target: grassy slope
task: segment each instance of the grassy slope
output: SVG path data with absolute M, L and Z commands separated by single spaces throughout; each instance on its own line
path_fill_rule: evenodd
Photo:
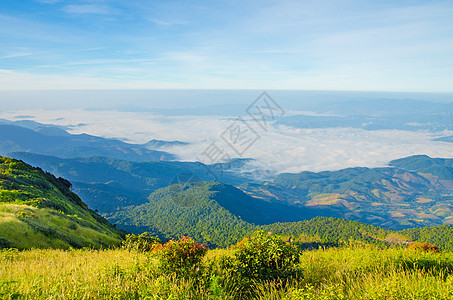
M 71 183 L 61 178 L 56 178 L 52 175 L 24 163 L 10 158 L 0 157 L 0 248 L 7 247 L 15 247 L 21 249 L 37 248 L 104 247 L 115 245 L 121 241 L 121 232 L 117 230 L 103 218 L 92 211 L 82 202 L 78 196 L 70 191 Z

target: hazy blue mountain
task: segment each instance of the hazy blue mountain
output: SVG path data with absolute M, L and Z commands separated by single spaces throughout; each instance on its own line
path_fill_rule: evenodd
M 280 118 L 276 123 L 299 128 L 343 128 L 347 127 L 368 130 L 378 130 L 393 129 L 413 131 L 422 130 L 436 131 L 453 130 L 453 119 L 452 114 L 423 114 L 398 114 L 378 116 L 359 115 L 337 116 L 319 116 L 297 115 L 289 116 Z
M 166 147 L 177 146 L 183 146 L 188 145 L 190 144 L 186 142 L 176 141 L 166 141 L 153 139 L 142 145 L 145 147 L 149 149 L 157 149 Z
M 62 126 L 50 124 L 43 124 L 35 121 L 24 119 L 22 120 L 12 121 L 4 119 L 0 119 L 0 124 L 7 125 L 13 125 L 22 127 L 34 130 L 38 130 L 42 128 L 56 128 L 64 130 L 67 129 L 65 126 Z M 23 118 L 28 116 L 17 116 Z
M 453 103 L 441 103 L 428 101 L 409 99 L 387 98 L 381 98 L 379 99 L 358 99 L 343 101 L 332 101 L 323 103 L 320 105 L 313 104 L 312 108 L 314 112 L 336 114 L 346 116 L 373 116 L 377 117 L 381 116 L 406 115 L 440 115 L 451 114 L 453 110 Z
M 5 154 L 11 152 L 16 152 L 21 151 L 54 156 L 64 158 L 77 157 L 103 156 L 134 161 L 145 161 L 168 160 L 176 159 L 174 155 L 161 151 L 151 150 L 141 145 L 130 144 L 114 139 L 108 139 L 84 134 L 76 135 L 70 134 L 58 127 L 46 126 L 37 127 L 35 130 L 27 128 L 21 126 L 0 124 L 0 154 Z

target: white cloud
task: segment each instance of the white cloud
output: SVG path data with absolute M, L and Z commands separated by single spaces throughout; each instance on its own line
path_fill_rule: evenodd
M 244 157 L 256 158 L 258 162 L 250 164 L 251 169 L 265 166 L 274 172 L 289 172 L 335 170 L 350 167 L 385 167 L 390 160 L 417 154 L 424 154 L 434 157 L 453 157 L 451 143 L 436 142 L 431 139 L 441 136 L 453 135 L 452 132 L 431 133 L 425 132 L 413 132 L 397 130 L 384 130 L 368 131 L 359 129 L 343 128 L 321 129 L 299 129 L 283 126 L 272 128 L 265 132 L 256 126 L 255 130 L 260 134 L 261 138 L 245 152 Z M 180 156 L 182 160 L 193 161 L 214 141 L 234 158 L 234 153 L 220 137 L 221 133 L 230 125 L 233 119 L 204 116 L 165 117 L 146 113 L 133 113 L 106 111 L 65 110 L 67 111 L 21 111 L 0 113 L 0 118 L 12 119 L 18 115 L 34 115 L 35 121 L 65 125 L 84 123 L 86 126 L 74 127 L 71 133 L 85 133 L 107 137 L 122 138 L 135 143 L 144 143 L 151 139 L 178 140 L 193 143 L 188 146 L 173 147 L 167 150 Z

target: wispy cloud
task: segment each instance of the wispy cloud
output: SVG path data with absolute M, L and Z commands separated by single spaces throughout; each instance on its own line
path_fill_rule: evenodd
M 74 50 L 74 52 L 85 52 L 98 51 L 104 49 L 103 47 L 94 47 L 90 48 L 86 48 Z
M 109 64 L 107 65 L 118 64 L 137 64 L 144 63 L 148 64 L 153 62 L 156 60 L 150 59 L 92 59 L 88 60 L 67 62 L 57 65 L 44 65 L 39 67 L 48 68 L 58 68 L 70 66 L 96 65 L 102 65 Z
M 63 7 L 63 11 L 67 13 L 74 14 L 89 14 L 108 15 L 112 15 L 119 14 L 120 10 L 111 7 L 106 5 L 90 4 L 70 4 L 72 5 L 67 5 Z
M 22 57 L 32 55 L 32 53 L 23 52 L 20 52 L 16 53 L 12 53 L 7 55 L 1 56 L 0 55 L 0 59 L 6 59 L 11 58 Z
M 150 19 L 150 21 L 158 25 L 162 26 L 166 26 L 166 27 L 170 26 L 179 25 L 184 25 L 188 24 L 188 22 L 184 20 L 176 19 Z

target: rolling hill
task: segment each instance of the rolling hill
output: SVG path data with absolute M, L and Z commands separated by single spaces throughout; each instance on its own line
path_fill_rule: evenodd
M 321 172 L 303 172 L 296 174 L 280 174 L 268 182 L 261 184 L 249 184 L 239 187 L 254 197 L 260 197 L 269 201 L 279 201 L 298 206 L 331 209 L 337 216 L 391 229 L 399 230 L 404 228 L 428 226 L 447 224 L 453 224 L 453 185 L 451 164 L 453 159 L 437 159 L 426 156 L 414 156 L 390 162 L 392 167 L 380 168 L 352 168 L 335 171 Z
M 39 167 L 51 173 L 65 178 L 72 182 L 75 191 L 91 209 L 97 209 L 104 214 L 116 211 L 119 207 L 143 204 L 152 192 L 175 183 L 180 175 L 190 175 L 192 181 L 209 181 L 215 179 L 207 170 L 206 166 L 197 162 L 161 161 L 145 162 L 134 162 L 102 157 L 66 159 L 29 153 L 10 153 L 9 156 Z M 237 185 L 249 180 L 225 173 L 222 179 L 222 182 Z
M 14 159 L 4 157 L 0 157 L 0 248 L 14 247 L 19 249 L 42 248 L 72 248 L 92 247 L 96 248 L 114 246 L 121 243 L 123 232 L 117 229 L 106 220 L 93 211 L 75 194 L 71 190 L 71 183 L 63 178 L 58 178 L 41 170 Z
M 394 244 L 407 244 L 412 241 L 421 242 L 427 242 L 437 245 L 444 250 L 453 251 L 453 226 L 445 225 L 434 227 L 415 228 L 401 231 L 395 231 L 355 221 L 329 217 L 309 217 L 310 211 L 305 209 L 292 207 L 296 215 L 305 215 L 307 220 L 295 222 L 277 222 L 271 221 L 263 226 L 254 222 L 261 221 L 267 217 L 272 216 L 271 211 L 281 209 L 278 205 L 251 198 L 232 186 L 211 181 L 193 183 L 181 186 L 177 184 L 158 190 L 150 195 L 147 203 L 137 206 L 126 207 L 111 215 L 111 219 L 132 232 L 140 233 L 145 231 L 150 232 L 164 240 L 184 235 L 193 237 L 197 241 L 205 243 L 213 247 L 219 246 L 224 247 L 234 244 L 253 231 L 262 230 L 283 236 L 286 239 L 297 243 L 303 248 L 317 248 L 321 246 L 337 246 L 357 242 L 377 245 L 385 247 Z M 286 211 L 287 217 L 291 215 L 290 211 Z

